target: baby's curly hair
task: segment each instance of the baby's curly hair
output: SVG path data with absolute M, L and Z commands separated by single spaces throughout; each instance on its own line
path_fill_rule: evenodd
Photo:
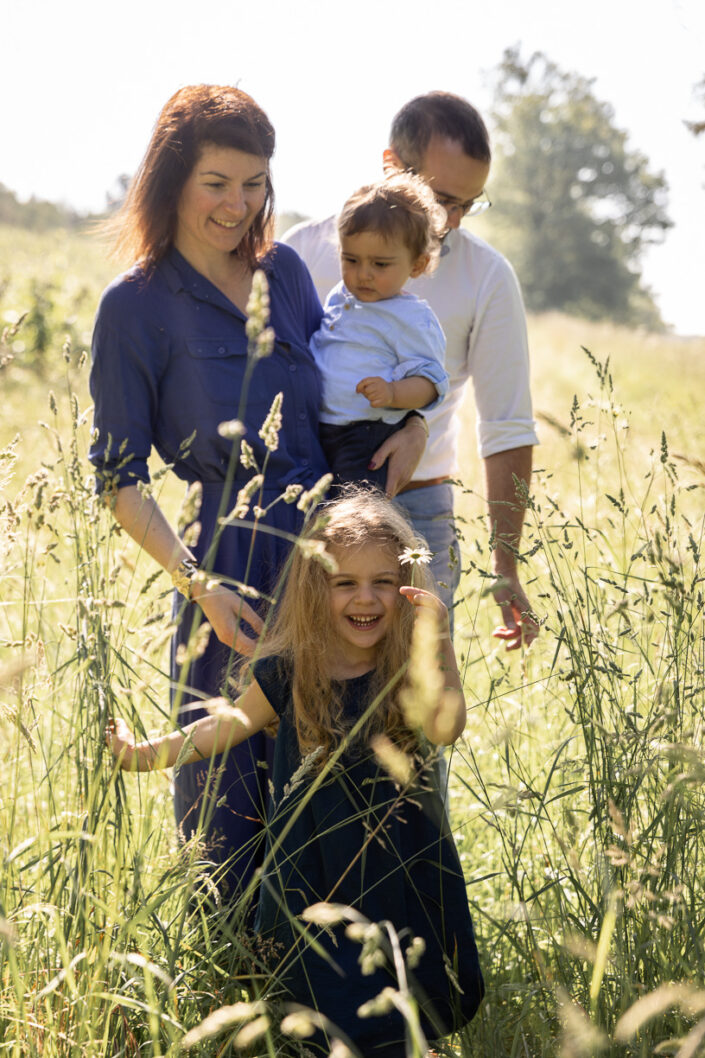
M 447 226 L 447 213 L 437 202 L 429 186 L 418 176 L 410 172 L 395 173 L 376 183 L 361 187 L 347 200 L 338 218 L 338 237 L 351 236 L 365 232 L 373 232 L 387 239 L 401 239 L 414 260 L 426 253 L 431 258 L 425 272 L 433 271 L 439 257 L 441 242 Z

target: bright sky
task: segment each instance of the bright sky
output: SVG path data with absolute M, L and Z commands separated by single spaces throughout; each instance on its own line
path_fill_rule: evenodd
M 0 97 L 3 101 L 1 182 L 21 195 L 64 201 L 80 209 L 102 209 L 118 174 L 136 169 L 161 106 L 177 87 L 194 82 L 237 83 L 265 108 L 278 133 L 274 175 L 278 209 L 319 217 L 335 211 L 354 188 L 378 176 L 391 117 L 409 97 L 439 87 L 462 94 L 486 112 L 491 99 L 487 74 L 500 61 L 504 48 L 520 42 L 525 57 L 538 49 L 563 68 L 595 79 L 594 94 L 614 106 L 617 126 L 628 130 L 631 146 L 647 155 L 653 169 L 665 171 L 670 187 L 670 214 L 676 225 L 662 246 L 651 250 L 644 270 L 665 318 L 681 334 L 705 334 L 705 134 L 696 140 L 685 128 L 684 119 L 702 117 L 693 89 L 705 74 L 705 3 L 701 0 L 496 0 L 484 3 L 461 0 L 357 0 L 352 4 L 327 0 L 208 0 L 204 3 L 182 0 L 26 0 L 4 5 Z

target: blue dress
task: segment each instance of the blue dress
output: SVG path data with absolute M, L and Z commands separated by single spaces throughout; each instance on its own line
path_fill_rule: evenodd
M 150 481 L 147 461 L 153 446 L 185 483 L 202 482 L 201 537 L 192 550 L 200 564 L 211 547 L 233 442 L 218 435 L 218 423 L 240 417 L 261 468 L 267 452 L 258 432 L 277 392 L 283 393 L 283 424 L 277 449 L 269 455 L 261 504 L 264 508 L 294 482 L 310 488 L 328 469 L 318 440 L 318 413 L 321 396 L 320 378 L 307 344 L 320 323 L 322 309 L 305 266 L 290 248 L 278 243 L 263 264 L 270 290 L 270 323 L 277 335 L 273 354 L 255 365 L 243 413 L 238 411 L 247 363 L 246 318 L 228 299 L 173 248 L 147 277 L 138 266 L 117 280 L 103 293 L 93 335 L 91 385 L 98 436 L 90 451 L 100 489 Z M 262 818 L 266 805 L 266 770 L 261 767 L 272 741 L 261 734 L 219 759 L 215 772 L 208 761 L 181 768 L 175 780 L 175 809 L 179 827 L 186 838 L 207 821 L 210 857 L 220 862 L 237 853 L 229 878 L 246 884 L 261 855 Z M 278 502 L 253 533 L 250 527 L 226 527 L 207 564 L 215 573 L 241 581 L 266 594 L 272 594 L 291 542 L 275 532 L 298 533 L 302 517 L 295 504 Z M 172 653 L 172 677 L 186 686 L 178 700 L 217 695 L 238 658 L 211 634 L 206 652 L 183 674 L 176 663 L 176 651 L 204 616 L 175 593 L 174 608 L 181 618 Z M 223 513 L 231 511 L 237 492 L 254 473 L 237 464 L 231 496 L 225 497 Z M 186 715 L 182 709 L 178 719 L 184 724 L 203 714 L 199 709 Z
M 462 871 L 441 798 L 428 770 L 404 796 L 364 747 L 346 750 L 330 777 L 309 796 L 313 770 L 303 774 L 293 716 L 290 668 L 278 657 L 255 662 L 253 675 L 280 720 L 274 754 L 267 848 L 257 921 L 259 931 L 275 945 L 277 972 L 293 1001 L 320 1010 L 357 1045 L 366 1058 L 404 1058 L 404 1023 L 396 1011 L 377 1017 L 359 1018 L 357 1008 L 397 981 L 388 963 L 370 975 L 363 975 L 359 963 L 361 944 L 345 936 L 345 927 L 313 927 L 302 937 L 303 922 L 296 918 L 307 906 L 323 900 L 358 909 L 371 922 L 391 921 L 405 950 L 412 937 L 422 937 L 426 950 L 409 979 L 422 1012 L 421 1025 L 428 1039 L 437 1039 L 462 1027 L 476 1014 L 484 989 Z M 344 683 L 344 718 L 351 724 L 369 703 L 370 673 Z M 317 1037 L 324 1055 L 329 1053 L 323 1038 Z M 320 950 L 306 943 L 313 936 Z

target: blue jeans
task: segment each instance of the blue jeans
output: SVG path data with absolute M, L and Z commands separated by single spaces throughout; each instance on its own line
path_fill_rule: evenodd
M 438 594 L 448 608 L 452 635 L 453 631 L 453 596 L 458 587 L 460 578 L 460 552 L 453 519 L 453 493 L 451 484 L 435 484 L 407 491 L 395 497 L 395 501 L 407 515 L 418 533 L 424 537 L 433 555 L 431 570 L 436 582 Z

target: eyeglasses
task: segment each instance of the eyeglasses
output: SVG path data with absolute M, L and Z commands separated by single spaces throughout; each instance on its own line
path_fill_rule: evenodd
M 449 216 L 458 213 L 461 218 L 467 216 L 476 216 L 490 208 L 492 204 L 487 196 L 485 190 L 479 196 L 466 202 L 458 202 L 443 195 L 439 194 L 435 195 L 436 200 L 446 211 Z
M 442 194 L 433 193 L 437 203 L 443 207 L 449 216 L 459 213 L 460 217 L 471 216 L 476 216 L 490 208 L 492 204 L 484 190 L 478 196 L 466 202 L 459 202 Z M 405 170 L 415 175 L 421 175 L 418 170 L 404 162 L 400 160 L 401 164 Z

